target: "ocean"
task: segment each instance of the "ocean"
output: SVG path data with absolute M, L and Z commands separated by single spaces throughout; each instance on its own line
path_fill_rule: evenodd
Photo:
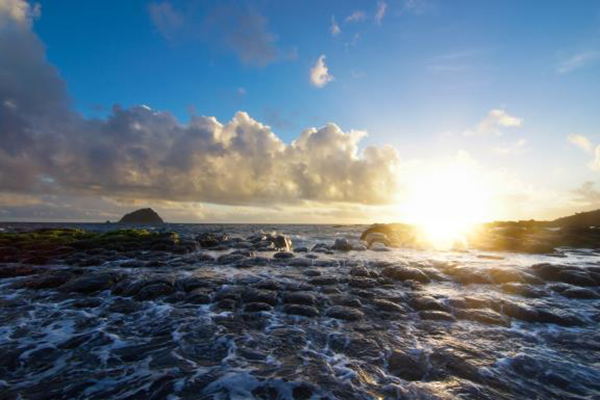
M 69 275 L 70 280 L 99 275 L 115 277 L 102 291 L 72 292 L 56 288 L 31 289 L 18 284 L 31 276 L 6 276 L 0 280 L 0 399 L 57 399 L 228 399 L 287 400 L 316 399 L 600 399 L 600 257 L 595 250 L 563 248 L 549 255 L 391 248 L 383 251 L 340 251 L 330 248 L 340 237 L 355 243 L 366 226 L 166 224 L 154 230 L 171 230 L 192 242 L 205 232 L 228 235 L 218 249 L 202 248 L 182 254 L 156 251 L 82 253 L 80 257 L 94 258 L 96 265 L 52 264 L 39 267 Z M 105 231 L 123 228 L 117 224 L 3 224 L 1 232 L 53 226 Z M 284 253 L 257 247 L 255 238 L 274 233 L 288 235 L 295 250 Z M 0 272 L 14 266 L 4 262 Z

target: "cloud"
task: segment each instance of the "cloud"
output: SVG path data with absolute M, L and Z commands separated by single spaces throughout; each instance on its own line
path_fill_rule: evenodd
M 600 201 L 600 192 L 595 187 L 595 183 L 591 181 L 587 181 L 582 184 L 582 186 L 572 191 L 577 196 L 576 201 L 588 205 L 597 205 Z
M 485 118 L 481 120 L 477 126 L 473 129 L 466 130 L 463 134 L 466 136 L 485 135 L 493 134 L 496 135 L 502 135 L 500 128 L 506 128 L 504 127 L 512 128 L 521 126 L 522 122 L 522 119 L 508 114 L 505 110 L 499 109 L 491 109 L 488 113 Z
M 375 22 L 379 25 L 381 24 L 384 17 L 387 11 L 388 6 L 386 2 L 382 0 L 379 0 L 377 4 L 377 9 L 375 15 Z
M 310 73 L 310 79 L 312 84 L 318 88 L 322 88 L 330 82 L 335 78 L 329 73 L 329 69 L 325 63 L 325 55 L 321 55 L 318 59 L 315 65 L 311 68 Z
M 562 60 L 557 66 L 556 71 L 561 74 L 565 74 L 570 73 L 576 70 L 581 69 L 599 60 L 600 58 L 600 52 L 596 51 L 585 51 L 573 55 L 569 57 Z
M 334 16 L 332 16 L 331 21 L 331 25 L 330 29 L 331 35 L 335 37 L 341 33 L 341 29 Z
M 124 108 L 115 105 L 105 118 L 86 118 L 72 108 L 64 82 L 54 67 L 46 60 L 44 46 L 26 23 L 19 22 L 15 28 L 0 30 L 0 54 L 12 57 L 0 57 L 0 190 L 3 196 L 70 196 L 74 198 L 115 198 L 145 201 L 198 202 L 215 204 L 263 207 L 267 204 L 295 205 L 304 202 L 367 204 L 386 204 L 392 200 L 397 190 L 400 161 L 396 150 L 390 146 L 360 148 L 365 131 L 344 131 L 333 123 L 317 128 L 306 129 L 292 142 L 286 143 L 269 127 L 252 118 L 246 112 L 237 112 L 230 121 L 220 122 L 216 118 L 192 115 L 188 123 L 181 123 L 171 112 L 155 110 L 146 105 Z M 317 64 L 316 81 L 324 84 L 332 79 L 321 56 Z
M 577 134 L 572 134 L 568 136 L 567 140 L 572 144 L 578 147 L 586 152 L 592 152 L 593 148 L 593 146 L 590 140 L 585 136 Z
M 19 26 L 26 29 L 31 27 L 32 20 L 39 17 L 41 13 L 41 6 L 36 3 L 32 7 L 30 3 L 22 0 L 2 0 L 0 3 L 0 27 L 5 27 L 10 24 L 10 25 Z
M 588 165 L 589 168 L 596 171 L 600 171 L 600 145 L 595 147 L 594 152 L 594 158 Z
M 201 41 L 219 50 L 226 49 L 236 55 L 244 64 L 263 67 L 277 60 L 294 58 L 297 50 L 283 51 L 277 47 L 277 36 L 268 29 L 268 20 L 254 8 L 247 4 L 241 5 L 225 2 L 219 3 L 205 13 L 200 15 L 197 7 L 193 7 L 193 3 L 188 4 L 183 10 L 176 9 L 170 1 L 163 1 L 158 3 L 151 3 L 148 8 L 150 19 L 164 38 L 170 41 Z
M 514 142 L 505 146 L 497 147 L 494 149 L 497 153 L 505 155 L 515 155 L 520 154 L 526 151 L 525 147 L 528 141 L 524 138 L 520 138 Z
M 345 21 L 348 23 L 352 23 L 361 22 L 365 20 L 366 20 L 367 16 L 365 12 L 361 10 L 357 10 L 353 12 L 353 13 L 346 17 Z
M 174 9 L 173 5 L 169 2 L 165 1 L 160 3 L 150 3 L 148 9 L 151 19 L 154 24 L 163 37 L 168 40 L 172 40 L 175 33 L 181 30 L 184 26 L 185 21 L 183 13 Z

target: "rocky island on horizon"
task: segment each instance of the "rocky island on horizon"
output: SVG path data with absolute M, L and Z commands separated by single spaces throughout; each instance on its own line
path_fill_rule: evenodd
M 151 208 L 146 208 L 142 209 L 139 209 L 130 213 L 125 214 L 119 221 L 119 223 L 136 224 L 154 225 L 155 224 L 164 224 L 164 220 Z

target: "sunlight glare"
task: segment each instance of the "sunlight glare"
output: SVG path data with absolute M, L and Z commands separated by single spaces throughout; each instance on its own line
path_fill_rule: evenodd
M 477 170 L 467 165 L 456 165 L 422 172 L 416 176 L 409 186 L 409 197 L 405 204 L 407 220 L 417 226 L 420 232 L 422 241 L 437 248 L 450 248 L 465 244 L 466 236 L 476 224 L 489 220 L 489 191 L 483 178 L 477 174 Z

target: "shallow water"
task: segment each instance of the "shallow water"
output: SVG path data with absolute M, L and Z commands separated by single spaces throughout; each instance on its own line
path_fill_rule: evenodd
M 456 399 L 600 399 L 600 292 L 598 284 L 583 284 L 569 275 L 559 279 L 543 277 L 531 266 L 542 263 L 556 264 L 566 271 L 583 271 L 594 283 L 600 274 L 598 254 L 590 250 L 562 249 L 557 256 L 394 249 L 384 252 L 368 251 L 295 253 L 292 259 L 273 259 L 274 252 L 258 252 L 235 262 L 216 261 L 217 257 L 235 250 L 204 251 L 183 255 L 163 255 L 166 266 L 131 266 L 130 259 L 109 260 L 97 267 L 50 266 L 79 273 L 116 272 L 121 282 L 164 283 L 174 288 L 171 293 L 145 300 L 114 288 L 91 294 L 66 293 L 58 289 L 16 289 L 14 284 L 27 277 L 0 279 L 0 399 Z M 364 226 L 218 225 L 167 225 L 187 238 L 206 231 L 224 231 L 232 237 L 246 238 L 259 231 L 289 234 L 295 247 L 312 247 L 319 243 L 332 244 L 339 236 L 357 240 Z M 394 266 L 422 270 L 422 282 L 393 276 Z M 4 224 L 3 229 L 38 227 L 30 224 Z M 94 230 L 115 229 L 115 225 L 82 225 Z M 150 261 L 142 253 L 137 261 Z

